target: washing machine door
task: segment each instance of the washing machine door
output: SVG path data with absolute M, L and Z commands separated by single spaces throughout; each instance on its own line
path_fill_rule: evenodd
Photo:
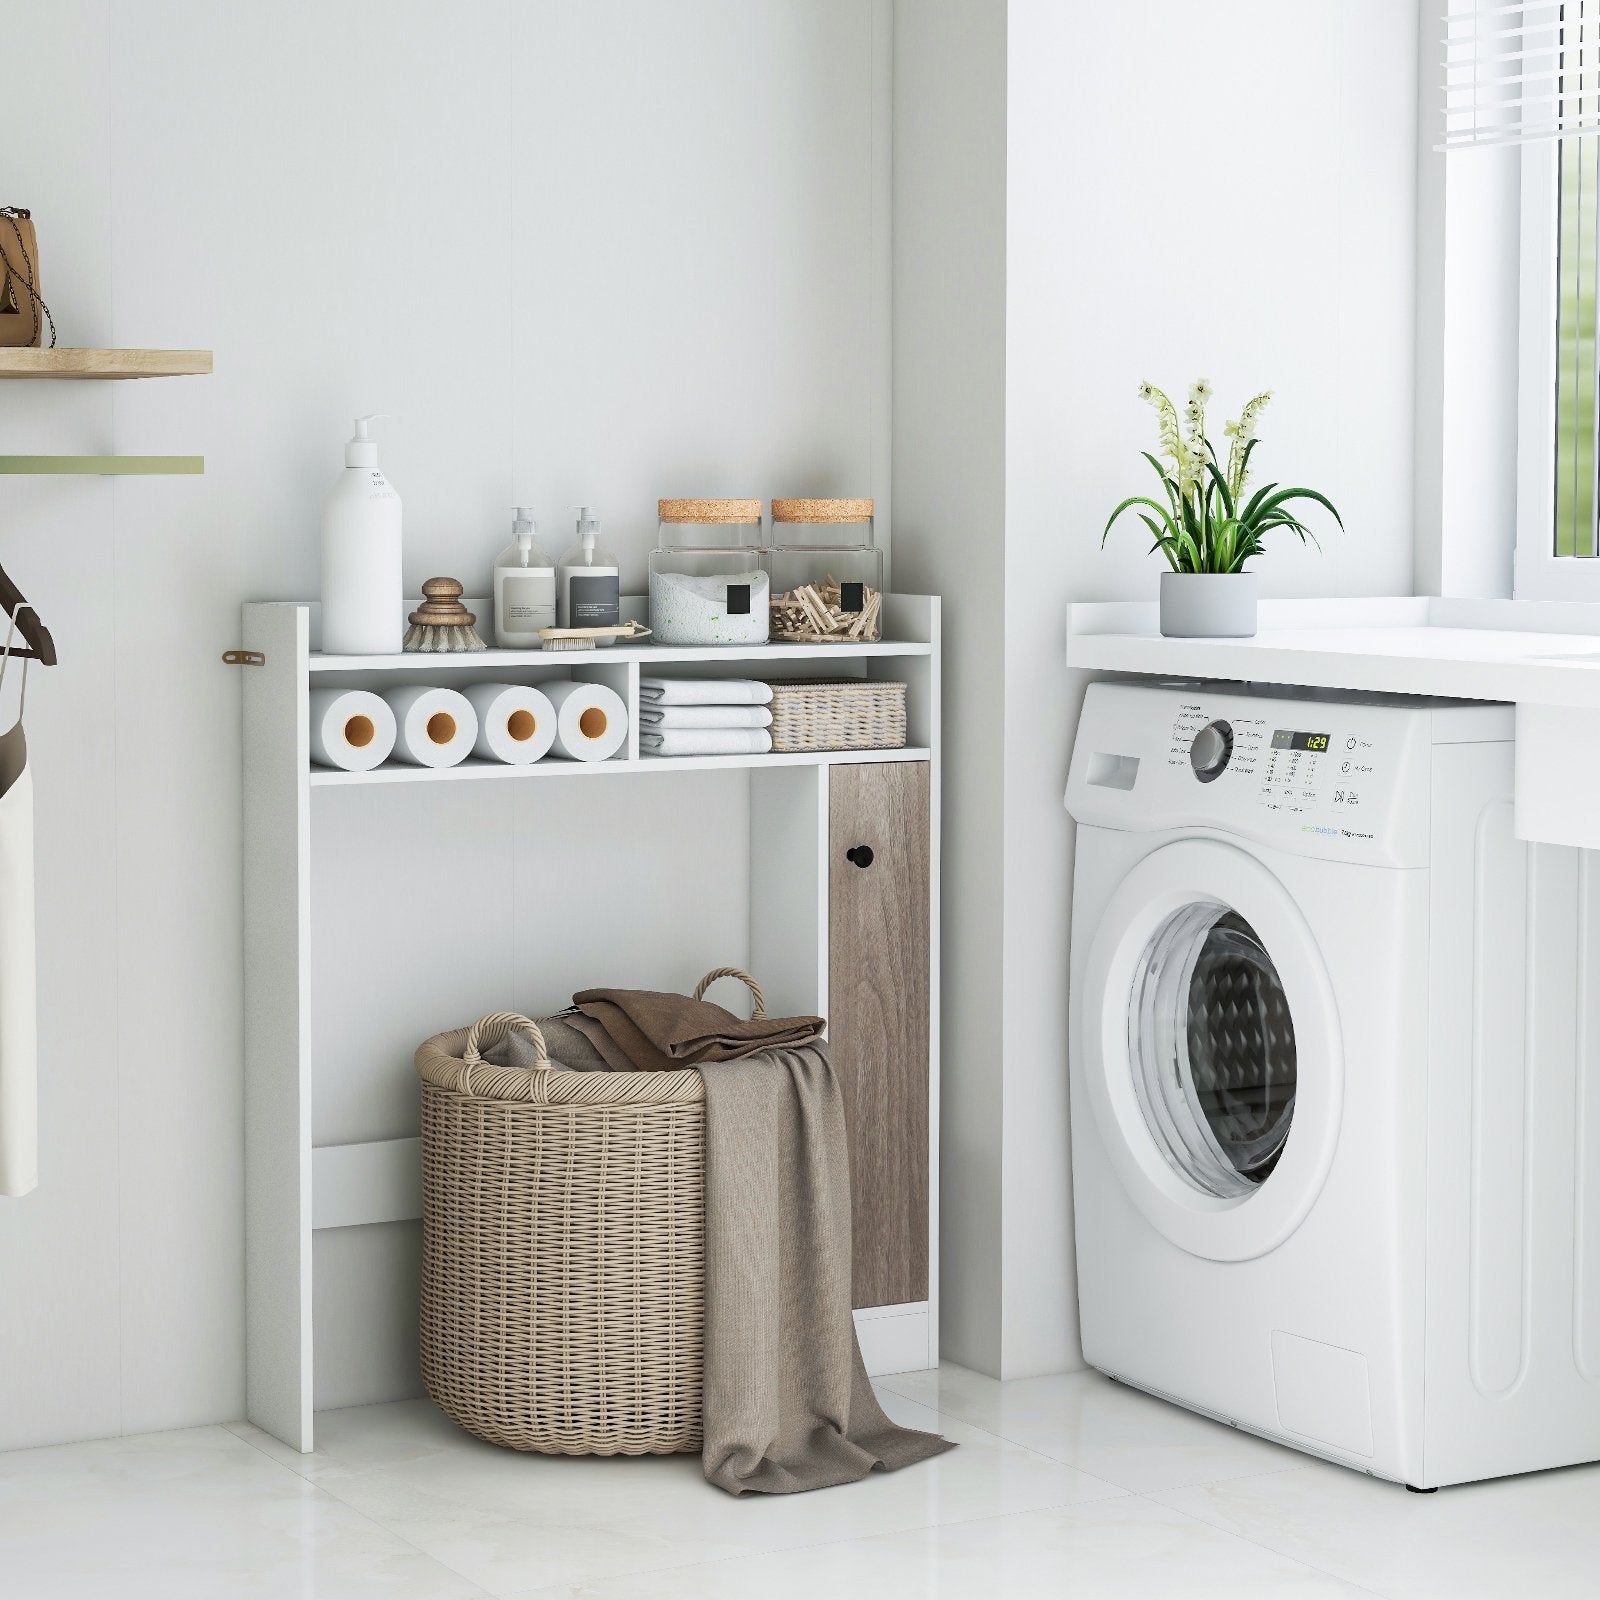
M 1256 858 L 1220 840 L 1195 838 L 1172 843 L 1143 858 L 1118 885 L 1095 932 L 1076 1014 L 1085 1083 L 1103 1144 L 1130 1197 L 1159 1232 L 1191 1254 L 1215 1260 L 1243 1260 L 1262 1255 L 1284 1241 L 1306 1216 L 1325 1181 L 1337 1140 L 1342 1100 L 1343 1057 L 1334 996 L 1310 927 L 1281 881 Z

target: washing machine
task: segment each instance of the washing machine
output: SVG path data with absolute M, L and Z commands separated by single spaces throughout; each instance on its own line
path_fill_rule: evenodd
M 1600 1015 L 1600 897 L 1591 852 L 1521 843 L 1513 831 L 1513 712 L 1506 706 L 1147 679 L 1089 687 L 1065 797 L 1077 829 L 1070 998 L 1073 1181 L 1083 1350 L 1092 1367 L 1163 1398 L 1297 1448 L 1420 1489 L 1600 1458 Z

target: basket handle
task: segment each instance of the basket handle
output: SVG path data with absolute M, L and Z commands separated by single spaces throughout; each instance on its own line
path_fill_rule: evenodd
M 693 999 L 701 1000 L 710 986 L 716 981 L 725 977 L 736 978 L 745 984 L 751 993 L 753 1003 L 752 1021 L 766 1017 L 766 998 L 763 988 L 756 979 L 742 969 L 736 967 L 726 966 L 713 969 L 702 978 L 694 991 Z
M 515 1028 L 528 1037 L 534 1046 L 535 1060 L 530 1072 L 530 1098 L 540 1098 L 538 1091 L 543 1088 L 543 1076 L 551 1064 L 543 1034 L 535 1022 L 519 1013 L 492 1013 L 482 1017 L 469 1028 L 462 1059 L 463 1069 L 459 1081 L 460 1092 L 471 1094 L 472 1072 L 483 1063 L 480 1047 L 486 1043 L 491 1048 L 500 1042 Z

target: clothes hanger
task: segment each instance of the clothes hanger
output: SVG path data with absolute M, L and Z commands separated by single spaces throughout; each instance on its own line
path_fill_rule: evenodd
M 15 615 L 17 629 L 28 648 L 12 650 L 12 655 L 38 660 L 43 666 L 54 666 L 58 659 L 53 638 L 35 610 L 0 566 L 0 612 L 9 617 Z

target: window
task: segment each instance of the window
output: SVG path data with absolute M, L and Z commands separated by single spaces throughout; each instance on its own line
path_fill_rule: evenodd
M 1463 187 L 1464 212 L 1513 226 L 1520 207 L 1520 259 L 1508 262 L 1506 322 L 1499 333 L 1486 329 L 1485 341 L 1513 340 L 1516 353 L 1516 594 L 1518 598 L 1600 600 L 1600 262 L 1600 0 L 1437 0 L 1444 18 L 1444 151 L 1469 148 L 1463 162 L 1486 161 Z M 1458 245 L 1469 282 L 1496 282 L 1495 239 L 1470 227 Z M 1454 326 L 1470 341 L 1491 301 L 1469 295 Z M 1503 435 L 1509 415 L 1497 420 L 1490 406 L 1479 444 Z M 1481 158 L 1472 146 L 1520 146 Z M 1508 195 L 1485 208 L 1484 195 Z
M 1556 147 L 1556 275 L 1554 345 L 1554 439 L 1546 448 L 1553 457 L 1552 523 L 1547 535 L 1554 557 L 1594 558 L 1596 549 L 1596 396 L 1595 325 L 1597 273 L 1596 185 L 1600 172 L 1600 147 L 1593 136 L 1562 141 Z M 1547 150 L 1533 153 L 1547 159 Z
M 1566 0 L 1559 2 L 1472 9 L 1471 134 L 1454 133 L 1456 143 L 1520 143 L 1522 232 L 1519 336 L 1517 598 L 1600 601 L 1600 370 L 1597 366 L 1597 303 L 1600 299 L 1600 0 Z M 1461 56 L 1451 57 L 1454 79 Z

